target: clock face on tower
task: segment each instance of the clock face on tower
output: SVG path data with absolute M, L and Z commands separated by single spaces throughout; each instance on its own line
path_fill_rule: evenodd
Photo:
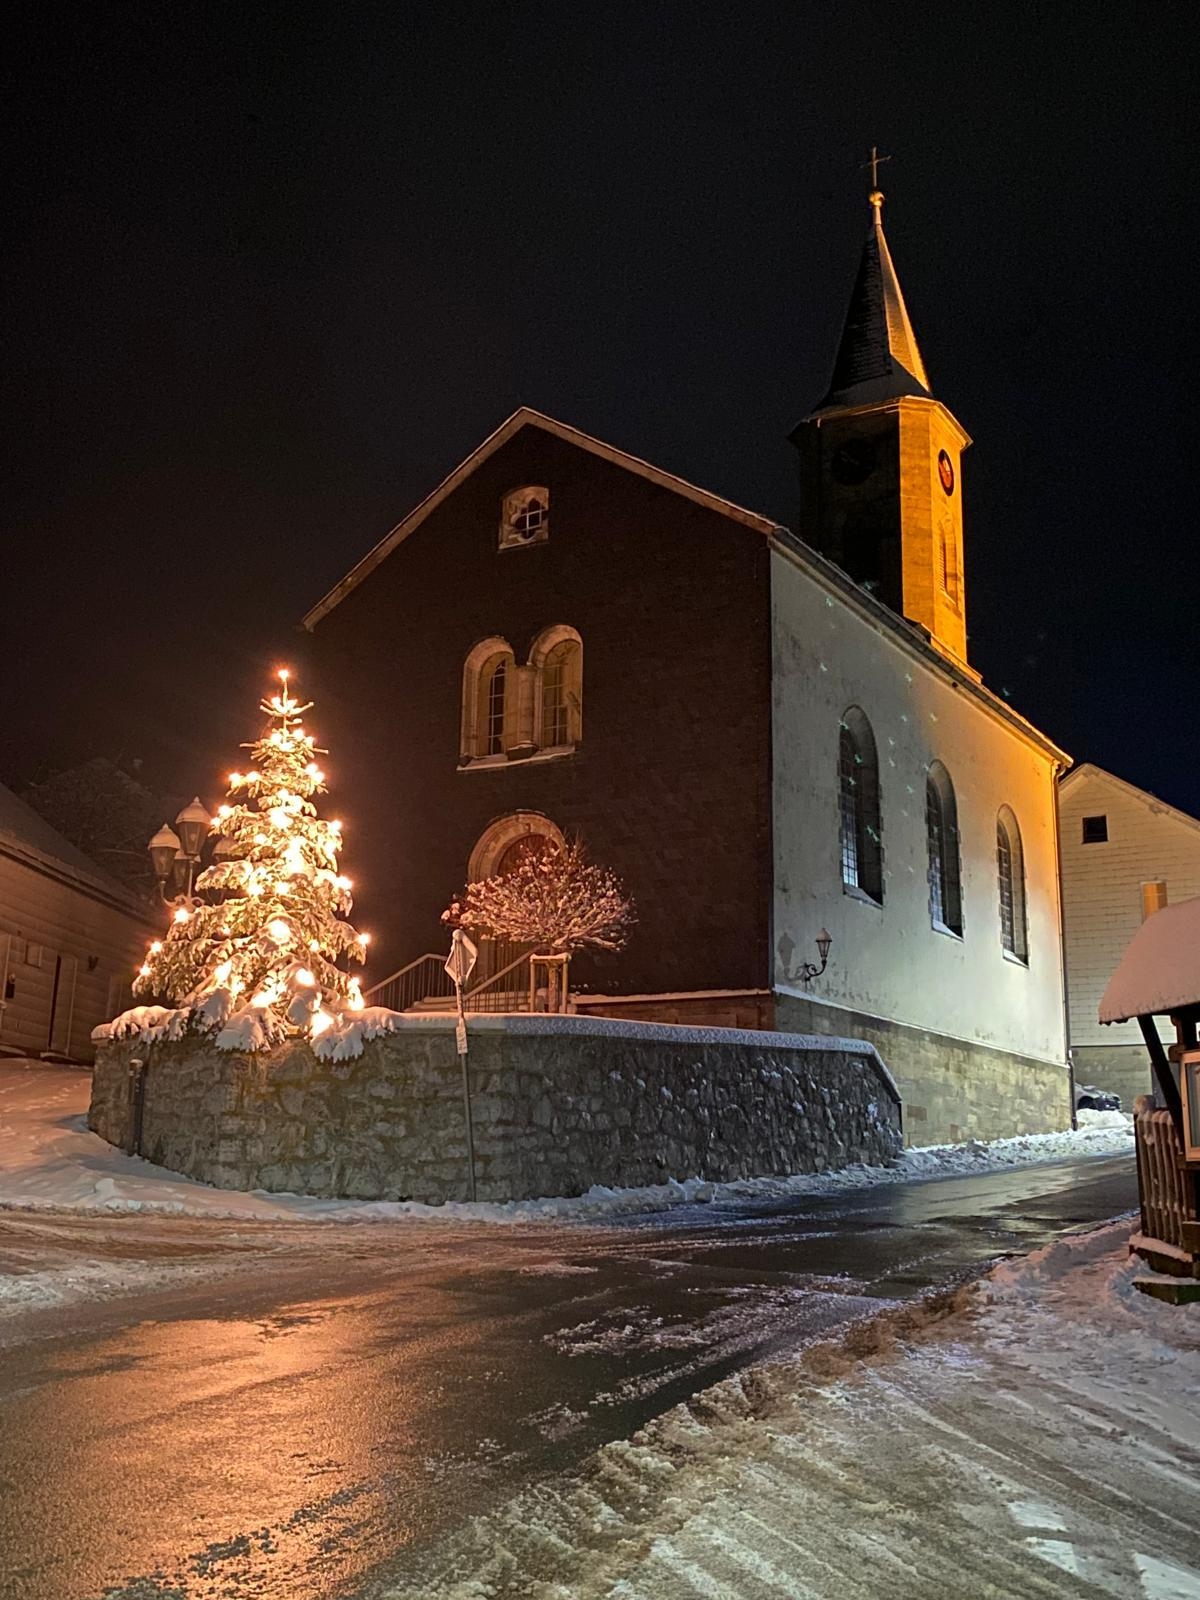
M 947 452 L 943 449 L 939 453 L 937 461 L 939 479 L 944 492 L 948 495 L 952 494 L 955 483 L 954 466 Z

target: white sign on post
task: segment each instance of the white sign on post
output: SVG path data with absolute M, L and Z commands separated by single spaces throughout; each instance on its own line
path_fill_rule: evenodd
M 463 988 L 475 966 L 477 957 L 477 947 L 459 927 L 453 930 L 451 950 L 443 968 L 455 985 L 457 1010 L 456 1033 L 456 1047 L 461 1066 L 468 1163 L 469 1193 L 472 1202 L 476 1199 L 475 1159 L 468 1064 L 468 1040 L 463 998 Z
M 459 927 L 453 930 L 451 951 L 444 965 L 444 970 L 459 989 L 469 980 L 477 959 L 477 948 L 471 939 Z

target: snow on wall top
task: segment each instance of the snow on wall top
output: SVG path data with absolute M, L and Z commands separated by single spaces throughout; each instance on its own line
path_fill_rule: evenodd
M 835 1051 L 869 1058 L 888 1094 L 900 1105 L 902 1098 L 893 1075 L 872 1042 L 851 1038 L 717 1027 L 700 1027 L 618 1018 L 552 1014 L 504 1013 L 470 1016 L 468 1033 L 499 1033 L 540 1035 L 567 1034 L 696 1045 L 741 1044 L 764 1050 L 807 1051 Z M 275 1042 L 275 1037 L 246 1036 L 234 1025 L 250 1007 L 230 1015 L 220 1002 L 226 991 L 219 991 L 203 1006 L 173 1009 L 156 1006 L 137 1006 L 93 1030 L 96 1043 L 135 1041 L 149 1045 L 160 1040 L 178 1040 L 192 1031 L 214 1033 L 217 1048 L 232 1050 L 260 1050 Z M 386 1034 L 437 1032 L 452 1033 L 456 1024 L 453 1015 L 398 1013 L 379 1007 L 367 1007 L 362 1012 L 342 1014 L 311 1046 L 320 1060 L 340 1061 L 360 1056 L 365 1043 Z
M 1200 896 L 1162 909 L 1148 918 L 1136 932 L 1107 985 L 1099 1006 L 1100 1023 L 1123 1022 L 1142 1015 L 1170 1013 L 1200 1002 Z

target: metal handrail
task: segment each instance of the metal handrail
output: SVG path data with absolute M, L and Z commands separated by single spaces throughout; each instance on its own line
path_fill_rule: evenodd
M 445 956 L 430 952 L 416 958 L 367 991 L 364 996 L 367 1003 L 398 1011 L 405 1011 L 419 1000 L 427 998 L 447 998 L 453 996 L 453 983 L 444 970 Z
M 405 1012 L 423 1001 L 445 1002 L 445 1011 L 454 1010 L 454 986 L 444 968 L 445 957 L 437 953 L 430 952 L 416 958 L 365 992 L 366 1003 Z M 531 969 L 534 953 L 526 950 L 497 971 L 464 990 L 463 1003 L 466 1012 L 529 1011 L 533 1009 Z M 525 976 L 516 983 L 505 984 L 520 968 Z
M 464 992 L 463 1002 L 465 1011 L 502 1011 L 514 1009 L 511 1005 L 500 1004 L 500 1000 L 508 1000 L 515 994 L 518 998 L 517 1010 L 531 1010 L 530 989 L 528 980 L 514 989 L 496 989 L 497 985 L 517 968 L 522 967 L 528 968 L 532 958 L 531 953 L 525 952 L 494 974 Z M 496 1004 L 478 1003 L 481 996 L 487 996 L 488 1001 L 495 1000 Z
M 375 994 L 379 989 L 403 976 L 417 966 L 424 962 L 434 960 L 441 962 L 445 961 L 445 956 L 430 952 L 419 956 L 374 985 L 365 992 L 365 997 Z

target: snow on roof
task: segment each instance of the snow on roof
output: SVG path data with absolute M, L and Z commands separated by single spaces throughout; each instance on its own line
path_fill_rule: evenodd
M 21 856 L 32 859 L 35 864 L 48 862 L 91 887 L 102 889 L 109 897 L 120 901 L 126 909 L 144 917 L 145 910 L 132 892 L 98 864 L 72 844 L 11 790 L 0 785 L 0 845 Z
M 1142 1015 L 1168 1014 L 1200 1002 L 1200 896 L 1168 906 L 1150 916 L 1136 932 L 1109 981 L 1099 1007 L 1100 1023 L 1123 1022 Z

